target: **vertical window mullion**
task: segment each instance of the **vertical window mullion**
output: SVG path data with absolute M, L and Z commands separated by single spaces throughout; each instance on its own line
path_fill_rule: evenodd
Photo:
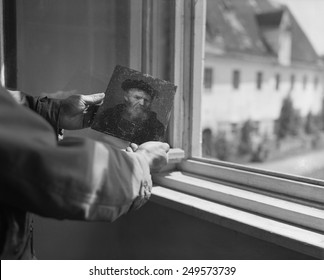
M 201 101 L 203 89 L 203 66 L 205 51 L 204 53 L 205 45 L 205 34 L 206 12 L 206 0 L 197 0 L 192 2 L 192 8 L 194 12 L 192 42 L 193 49 L 192 50 L 192 66 L 191 64 L 192 74 L 191 80 L 192 82 L 191 95 L 190 114 L 189 112 L 191 126 L 190 131 L 191 133 L 190 137 L 191 141 L 190 150 L 190 156 L 201 157 L 202 152 L 202 148 L 201 141 L 202 143 L 201 126 Z

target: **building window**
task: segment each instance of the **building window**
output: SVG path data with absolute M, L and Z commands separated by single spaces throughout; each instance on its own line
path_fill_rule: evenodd
M 212 89 L 213 83 L 213 69 L 211 68 L 205 68 L 204 71 L 204 85 L 205 89 Z
M 293 73 L 290 77 L 290 89 L 293 90 L 294 89 L 295 81 L 295 76 Z
M 281 78 L 280 74 L 276 74 L 275 77 L 275 87 L 276 91 L 279 91 L 280 87 Z
M 307 75 L 304 75 L 303 78 L 303 90 L 306 90 L 307 86 L 307 79 L 308 81 Z
M 262 89 L 263 77 L 263 73 L 261 72 L 257 72 L 256 79 L 256 85 L 258 90 L 261 90 Z
M 231 123 L 231 133 L 233 134 L 237 134 L 239 129 L 238 124 L 236 123 Z
M 240 71 L 238 70 L 234 70 L 233 73 L 232 80 L 232 84 L 234 89 L 239 89 L 240 83 Z
M 318 86 L 318 83 L 319 81 L 317 76 L 315 76 L 314 81 L 314 89 L 316 90 Z

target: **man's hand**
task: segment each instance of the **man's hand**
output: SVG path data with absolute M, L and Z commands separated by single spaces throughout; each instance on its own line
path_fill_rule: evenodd
M 103 93 L 96 93 L 98 94 L 86 95 L 73 95 L 61 101 L 61 104 L 59 116 L 59 124 L 60 128 L 73 130 L 74 129 L 80 129 L 88 127 L 92 124 L 94 116 L 99 106 L 103 101 L 105 94 Z
M 159 142 L 155 141 L 152 141 L 141 144 L 136 150 L 136 153 L 142 154 L 146 159 L 149 164 L 151 172 L 156 172 L 158 171 L 167 164 L 168 160 L 167 158 L 167 154 L 170 148 L 170 146 L 166 143 Z
M 139 146 L 137 144 L 133 143 L 131 143 L 127 148 L 126 146 L 126 151 L 129 152 L 136 152 L 136 150 L 137 150 Z

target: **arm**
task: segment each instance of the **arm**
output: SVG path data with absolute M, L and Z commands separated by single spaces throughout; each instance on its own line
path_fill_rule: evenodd
M 142 193 L 143 199 L 152 186 L 149 164 L 142 153 L 128 153 L 113 149 L 101 143 L 82 138 L 67 138 L 57 143 L 55 134 L 49 124 L 31 111 L 15 103 L 4 90 L 0 92 L 0 152 L 1 156 L 0 167 L 1 176 L 0 197 L 1 203 L 10 205 L 48 217 L 59 218 L 112 221 L 128 211 L 134 200 Z
M 25 100 L 24 105 L 28 107 L 32 110 L 40 115 L 47 121 L 50 123 L 54 130 L 57 134 L 61 134 L 61 131 L 59 127 L 58 120 L 59 113 L 60 109 L 60 100 L 56 99 L 50 99 L 46 97 L 40 98 L 42 97 L 35 97 L 28 95 L 24 93 L 20 93 L 24 96 Z
M 57 99 L 45 97 L 34 97 L 21 92 L 21 94 L 24 98 L 23 104 L 40 115 L 51 124 L 57 134 L 61 132 L 61 129 L 81 129 L 90 126 L 97 110 L 102 102 L 105 95 L 104 93 L 100 93 L 88 95 L 72 95 L 64 99 Z

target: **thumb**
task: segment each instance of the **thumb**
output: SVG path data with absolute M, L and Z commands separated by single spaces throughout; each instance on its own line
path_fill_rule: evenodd
M 161 144 L 161 148 L 167 153 L 169 152 L 170 148 L 169 144 L 164 142 L 164 143 Z
M 100 104 L 103 100 L 105 96 L 105 93 L 95 93 L 97 94 L 86 95 L 82 95 L 82 99 L 86 105 L 91 105 Z

